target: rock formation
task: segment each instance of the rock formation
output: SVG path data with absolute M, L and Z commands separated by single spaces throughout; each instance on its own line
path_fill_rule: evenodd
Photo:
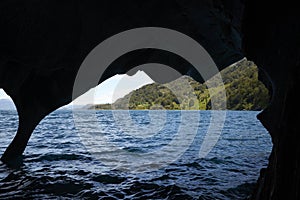
M 284 5 L 272 1 L 272 7 L 265 2 L 256 0 L 246 1 L 244 6 L 243 0 L 230 1 L 190 0 L 172 0 L 144 2 L 138 0 L 124 1 L 61 1 L 56 0 L 34 1 L 5 0 L 0 2 L 0 85 L 12 98 L 19 113 L 19 127 L 16 135 L 2 157 L 1 161 L 11 164 L 21 160 L 22 155 L 32 132 L 38 123 L 48 114 L 58 108 L 72 101 L 72 89 L 77 72 L 83 60 L 92 49 L 105 39 L 115 34 L 132 28 L 149 26 L 170 28 L 181 32 L 191 37 L 200 43 L 210 54 L 220 70 L 243 57 L 240 38 L 244 39 L 244 54 L 261 68 L 261 79 L 272 88 L 273 97 L 270 106 L 259 115 L 259 119 L 271 134 L 274 146 L 267 169 L 262 170 L 253 199 L 299 199 L 300 170 L 299 166 L 300 156 L 299 136 L 295 125 L 299 115 L 299 108 L 296 104 L 296 89 L 300 85 L 296 80 L 299 76 L 300 55 L 299 46 L 300 36 L 297 6 L 284 1 Z M 170 53 L 152 49 L 135 51 L 122 56 L 113 63 L 101 78 L 99 83 L 116 74 L 125 73 L 133 67 L 143 63 L 154 62 L 165 64 L 173 67 L 183 74 L 193 71 L 193 67 Z M 201 81 L 201 77 L 195 73 L 188 73 L 196 80 Z M 242 22 L 244 7 L 246 12 Z
M 300 14 L 296 5 L 292 3 L 272 2 L 273 3 L 258 1 L 248 1 L 246 5 L 245 17 L 243 25 L 244 45 L 245 55 L 256 63 L 261 69 L 261 79 L 265 84 L 270 86 L 273 96 L 269 107 L 260 114 L 258 118 L 270 133 L 272 138 L 273 148 L 269 161 L 268 168 L 261 170 L 261 175 L 259 179 L 257 188 L 253 199 L 299 199 L 300 195 L 299 191 L 300 185 L 300 144 L 299 146 L 300 137 L 297 126 L 297 121 L 299 121 L 299 107 L 296 103 L 296 92 L 299 87 L 300 67 L 300 22 L 299 24 Z
M 116 1 L 102 2 L 94 0 L 87 3 L 80 1 L 32 1 L 20 2 L 16 0 L 2 1 L 0 14 L 2 31 L 0 39 L 1 51 L 0 88 L 4 89 L 12 98 L 16 106 L 19 116 L 19 127 L 16 136 L 5 152 L 1 159 L 5 162 L 15 161 L 17 157 L 21 157 L 32 132 L 38 123 L 48 114 L 58 108 L 72 101 L 72 93 L 75 77 L 81 64 L 90 51 L 105 39 L 123 31 L 139 27 L 163 27 L 179 31 L 197 40 L 210 54 L 220 69 L 242 58 L 241 49 L 241 42 L 237 27 L 230 23 L 229 13 L 220 2 L 216 3 L 209 1 L 178 1 L 168 0 L 163 2 L 157 1 L 146 3 L 136 0 L 127 2 L 123 1 Z M 161 50 L 146 49 L 131 52 L 117 59 L 108 69 L 101 78 L 100 83 L 113 75 L 125 73 L 136 65 L 153 62 L 160 63 L 176 68 L 182 75 L 194 70 L 193 67 L 180 57 Z M 190 74 L 195 79 L 201 81 L 201 77 L 196 73 Z

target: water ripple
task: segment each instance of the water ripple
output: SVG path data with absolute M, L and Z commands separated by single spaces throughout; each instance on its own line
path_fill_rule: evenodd
M 24 165 L 19 169 L 10 169 L 0 162 L 0 199 L 146 199 L 246 199 L 251 193 L 261 168 L 266 166 L 268 156 L 271 150 L 271 141 L 269 135 L 256 119 L 257 112 L 228 112 L 227 117 L 221 137 L 217 144 L 206 158 L 199 159 L 198 154 L 201 143 L 209 125 L 210 113 L 206 111 L 200 112 L 201 120 L 198 133 L 189 149 L 175 162 L 156 171 L 134 174 L 110 169 L 94 157 L 91 149 L 87 149 L 82 143 L 75 127 L 71 111 L 56 111 L 41 122 L 34 132 L 24 155 Z M 134 135 L 124 133 L 115 124 L 112 113 L 108 111 L 96 112 L 100 130 L 94 130 L 90 123 L 90 112 L 84 111 L 80 114 L 82 118 L 82 128 L 90 133 L 86 137 L 97 138 L 106 137 L 113 143 L 119 146 L 121 150 L 141 154 L 156 150 L 168 144 L 172 139 L 180 124 L 180 112 L 167 112 L 168 123 L 159 133 L 146 138 L 135 138 Z M 14 135 L 18 124 L 16 111 L 0 111 L 0 153 L 2 154 Z M 130 111 L 134 122 L 143 126 L 149 125 L 150 119 L 146 111 Z M 107 147 L 105 151 L 99 152 L 106 159 L 117 159 L 110 156 L 111 148 Z M 102 145 L 99 140 L 90 141 L 96 149 Z

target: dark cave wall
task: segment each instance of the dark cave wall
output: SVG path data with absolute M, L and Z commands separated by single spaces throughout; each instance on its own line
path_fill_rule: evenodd
M 245 55 L 256 63 L 260 68 L 261 80 L 268 85 L 271 83 L 272 93 L 272 97 L 270 105 L 257 117 L 269 132 L 272 138 L 273 145 L 273 149 L 269 159 L 269 164 L 267 169 L 262 169 L 256 190 L 252 198 L 255 199 L 299 199 L 300 177 L 300 140 L 299 129 L 297 126 L 300 110 L 298 105 L 296 96 L 300 86 L 299 82 L 300 74 L 300 27 L 299 23 L 300 15 L 296 5 L 292 3 L 273 2 L 271 7 L 269 2 L 247 1 L 243 27 L 244 41 L 243 39 Z

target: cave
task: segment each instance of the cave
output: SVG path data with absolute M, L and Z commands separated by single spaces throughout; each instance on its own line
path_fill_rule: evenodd
M 98 44 L 106 38 L 122 31 L 138 27 L 163 27 L 183 32 L 202 44 L 209 53 L 220 70 L 245 56 L 256 63 L 260 68 L 260 79 L 269 89 L 272 94 L 271 104 L 257 117 L 271 134 L 273 146 L 268 167 L 262 170 L 252 199 L 299 199 L 300 172 L 299 168 L 300 156 L 298 129 L 296 125 L 298 118 L 297 93 L 300 62 L 299 37 L 300 33 L 299 14 L 296 3 L 288 2 L 274 2 L 248 1 L 207 1 L 170 1 L 160 2 L 156 1 L 144 3 L 136 1 L 130 2 L 103 2 L 92 1 L 87 4 L 79 1 L 65 2 L 47 1 L 43 2 L 31 1 L 22 2 L 14 1 L 4 1 L 0 3 L 0 22 L 2 29 L 0 41 L 1 46 L 0 67 L 0 86 L 12 97 L 19 114 L 19 126 L 16 136 L 3 155 L 1 160 L 6 163 L 13 163 L 20 159 L 33 130 L 44 117 L 61 106 L 65 105 L 72 101 L 72 94 L 73 84 L 80 65 L 89 52 Z M 162 56 L 159 52 L 149 50 L 135 53 L 122 61 L 129 67 L 136 64 L 154 61 L 172 65 L 172 60 Z M 100 82 L 118 73 L 125 73 L 129 69 L 123 69 L 114 64 L 105 74 Z M 188 71 L 182 69 L 181 73 L 189 75 L 198 80 L 203 82 L 191 67 Z M 150 10 L 155 8 L 157 16 Z

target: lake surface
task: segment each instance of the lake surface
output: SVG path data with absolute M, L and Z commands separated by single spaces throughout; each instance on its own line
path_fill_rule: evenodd
M 248 111 L 227 111 L 225 123 L 223 124 L 221 135 L 214 135 L 214 140 L 219 139 L 209 153 L 203 157 L 198 155 L 209 128 L 214 127 L 210 120 L 212 115 L 210 111 L 187 111 L 188 116 L 199 116 L 199 123 L 195 122 L 191 119 L 183 121 L 183 114 L 179 111 L 131 111 L 127 114 L 108 111 L 81 111 L 74 114 L 70 111 L 59 110 L 53 113 L 43 120 L 35 130 L 26 149 L 23 166 L 19 169 L 9 169 L 0 162 L 0 199 L 26 198 L 35 199 L 175 199 L 244 199 L 251 194 L 261 168 L 266 166 L 271 149 L 271 139 L 267 132 L 256 118 L 258 112 Z M 15 134 L 18 123 L 18 117 L 16 111 L 0 111 L 0 153 L 2 154 Z M 179 132 L 185 136 L 176 139 Z M 218 111 L 221 116 L 226 111 Z M 171 149 L 165 148 L 172 145 Z M 152 152 L 160 152 L 158 155 Z

